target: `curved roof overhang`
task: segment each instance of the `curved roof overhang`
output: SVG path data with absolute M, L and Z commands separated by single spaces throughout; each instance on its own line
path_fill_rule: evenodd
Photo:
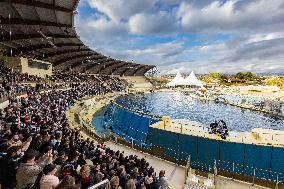
M 103 74 L 134 75 L 142 75 L 154 66 L 139 64 L 117 60 L 100 54 L 92 50 L 81 41 L 75 30 L 74 23 L 74 17 L 79 0 L 0 0 L 0 53 L 6 56 L 13 56 L 28 57 L 51 62 L 55 69 L 60 69 L 66 72 L 70 67 L 74 70 L 81 71 L 86 71 L 89 73 Z

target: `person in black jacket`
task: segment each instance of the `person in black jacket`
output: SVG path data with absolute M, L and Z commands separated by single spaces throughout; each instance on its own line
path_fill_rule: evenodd
M 18 161 L 21 155 L 21 147 L 19 146 L 13 146 L 9 148 L 6 155 L 2 160 L 1 158 L 0 165 L 1 169 L 0 170 L 0 180 L 3 189 L 8 189 L 12 188 L 16 186 L 16 174 L 19 163 Z

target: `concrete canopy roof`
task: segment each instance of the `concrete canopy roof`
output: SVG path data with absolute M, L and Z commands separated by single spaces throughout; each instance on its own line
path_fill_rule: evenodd
M 87 71 L 89 73 L 103 74 L 134 75 L 143 75 L 149 70 L 155 67 L 150 65 L 136 64 L 132 62 L 127 62 L 110 58 L 92 50 L 81 41 L 75 30 L 74 23 L 74 18 L 79 0 L 0 0 L 0 51 L 7 56 L 11 56 L 28 57 L 51 62 L 56 70 L 68 71 L 70 67 L 73 70 Z

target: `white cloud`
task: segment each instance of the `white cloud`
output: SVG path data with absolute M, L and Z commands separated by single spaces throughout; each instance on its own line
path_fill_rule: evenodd
M 228 57 L 228 60 L 232 61 L 249 60 L 257 60 L 265 62 L 265 61 L 274 59 L 276 63 L 284 59 L 284 53 L 283 55 L 284 49 L 284 38 L 275 38 L 277 39 L 265 40 L 264 40 L 247 44 L 244 44 L 236 48 L 231 56 Z M 284 65 L 283 63 L 283 67 L 284 69 Z
M 174 18 L 172 14 L 168 12 L 162 11 L 159 12 L 155 14 L 147 14 L 145 13 L 137 14 L 133 16 L 129 19 L 129 29 L 132 34 L 167 34 L 176 31 L 178 23 Z
M 261 34 L 255 34 L 250 36 L 247 42 L 248 43 L 255 43 L 257 42 L 269 40 L 276 39 L 284 38 L 284 32 L 273 32 L 275 33 Z
M 96 20 L 92 20 L 86 23 L 86 27 L 91 31 L 93 35 L 99 35 L 103 37 L 114 36 L 118 36 L 121 34 L 126 33 L 127 28 L 126 27 L 126 26 L 122 24 L 118 24 L 114 22 L 108 20 L 102 17 Z
M 188 72 L 193 69 L 198 73 L 207 73 L 211 71 L 227 72 L 231 73 L 239 71 L 268 72 L 284 72 L 284 0 L 251 0 L 247 1 L 241 0 L 216 1 L 208 0 L 142 0 L 83 0 L 88 2 L 93 11 L 90 17 L 84 18 L 79 17 L 75 19 L 79 34 L 87 45 L 98 51 L 116 58 L 140 63 L 157 65 L 162 73 L 174 72 L 181 69 L 184 72 Z M 219 34 L 226 34 L 225 37 L 219 36 Z M 198 37 L 192 39 L 191 34 Z M 80 6 L 86 7 L 86 3 Z
M 283 27 L 284 21 L 284 0 L 269 0 L 271 1 L 263 0 L 241 1 L 231 0 L 224 2 L 219 1 L 215 1 L 200 8 L 194 7 L 189 3 L 185 2 L 181 3 L 177 12 L 177 17 L 181 19 L 181 23 L 184 31 L 191 32 L 207 32 L 205 33 L 214 32 L 223 32 L 247 30 L 270 29 L 275 29 L 284 30 L 279 25 L 280 23 Z
M 172 42 L 161 44 L 157 44 L 157 45 L 141 49 L 136 49 L 128 50 L 127 53 L 135 59 L 133 60 L 141 59 L 148 63 L 151 63 L 160 66 L 166 65 L 170 65 L 170 63 L 174 63 L 173 60 L 176 60 L 177 56 L 181 54 L 183 52 L 184 48 L 183 46 L 184 42 L 180 41 L 172 41 Z
M 155 0 L 89 0 L 89 3 L 92 8 L 96 8 L 99 11 L 105 14 L 112 20 L 116 22 L 122 21 L 120 20 L 122 19 L 127 19 L 132 16 L 136 14 L 140 13 L 149 9 L 155 4 Z

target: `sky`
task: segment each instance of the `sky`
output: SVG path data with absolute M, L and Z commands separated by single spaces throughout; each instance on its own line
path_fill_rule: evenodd
M 75 27 L 82 41 L 91 48 L 105 55 L 121 60 L 132 61 L 143 64 L 155 65 L 158 69 L 160 74 L 173 74 L 179 72 L 188 73 L 192 70 L 200 74 L 205 74 L 210 72 L 233 73 L 240 71 L 251 71 L 255 73 L 267 73 L 284 74 L 284 0 L 169 0 L 80 0 L 75 21 Z

